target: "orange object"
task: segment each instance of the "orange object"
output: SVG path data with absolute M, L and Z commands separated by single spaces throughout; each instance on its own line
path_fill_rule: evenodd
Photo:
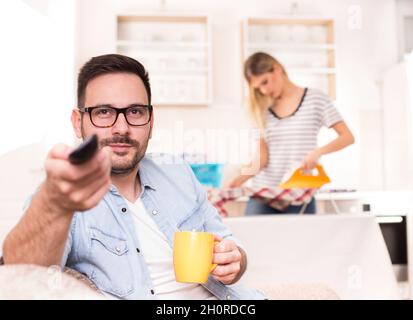
M 284 189 L 299 188 L 319 188 L 325 184 L 331 182 L 330 178 L 326 174 L 322 166 L 318 164 L 316 168 L 318 172 L 318 175 L 309 174 L 305 174 L 302 168 L 297 169 L 288 180 L 279 186 Z
M 209 275 L 217 265 L 212 263 L 214 252 L 214 244 L 219 242 L 214 241 L 214 236 L 212 233 L 191 231 L 180 231 L 175 233 L 174 237 L 173 252 L 173 262 L 176 281 L 187 283 L 207 283 Z

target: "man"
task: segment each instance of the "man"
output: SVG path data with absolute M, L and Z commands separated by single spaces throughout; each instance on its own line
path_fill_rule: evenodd
M 112 54 L 93 58 L 84 65 L 79 74 L 77 98 L 79 107 L 73 110 L 71 119 L 77 137 L 84 138 L 94 134 L 98 136 L 101 148 L 91 160 L 81 165 L 73 165 L 67 160 L 72 148 L 64 145 L 56 145 L 50 152 L 45 162 L 46 178 L 34 196 L 22 219 L 6 238 L 3 250 L 5 264 L 24 263 L 28 264 L 68 266 L 86 275 L 104 292 L 115 297 L 129 299 L 240 299 L 263 298 L 260 293 L 234 286 L 227 287 L 239 280 L 246 268 L 246 255 L 212 206 L 208 203 L 206 194 L 188 166 L 177 162 L 172 158 L 153 159 L 145 154 L 152 130 L 154 120 L 151 103 L 151 92 L 147 73 L 142 65 L 133 58 Z M 208 231 L 215 234 L 219 243 L 215 245 L 213 261 L 217 265 L 205 285 L 179 283 L 175 281 L 172 260 L 172 245 L 174 232 L 180 230 Z

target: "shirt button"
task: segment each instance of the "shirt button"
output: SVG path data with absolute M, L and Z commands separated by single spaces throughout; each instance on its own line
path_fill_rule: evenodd
M 121 248 L 120 247 L 116 247 L 116 251 L 119 252 L 121 251 Z
M 140 252 L 139 248 L 136 248 L 137 252 L 140 253 Z
M 155 293 L 153 289 L 150 291 L 153 296 Z
M 157 215 L 158 213 L 158 211 L 157 210 L 153 210 L 152 213 L 153 215 Z
M 226 300 L 230 300 L 231 298 L 230 294 L 229 296 L 228 294 L 226 297 Z
M 124 214 L 127 210 L 126 208 L 122 208 L 121 210 Z

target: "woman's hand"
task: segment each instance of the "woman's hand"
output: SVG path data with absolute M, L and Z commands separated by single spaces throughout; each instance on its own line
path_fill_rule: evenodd
M 228 188 L 238 188 L 242 186 L 249 178 L 249 177 L 242 175 L 240 175 L 235 178 L 228 184 Z
M 317 165 L 319 161 L 319 160 L 322 155 L 319 149 L 316 149 L 307 154 L 307 155 L 304 159 L 302 164 L 301 167 L 304 170 L 310 170 L 314 169 Z

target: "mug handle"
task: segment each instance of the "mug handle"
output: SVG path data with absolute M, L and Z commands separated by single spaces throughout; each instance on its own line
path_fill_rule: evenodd
M 212 264 L 210 271 L 211 273 L 217 266 L 217 264 Z M 220 241 L 214 241 L 214 245 L 220 243 Z

